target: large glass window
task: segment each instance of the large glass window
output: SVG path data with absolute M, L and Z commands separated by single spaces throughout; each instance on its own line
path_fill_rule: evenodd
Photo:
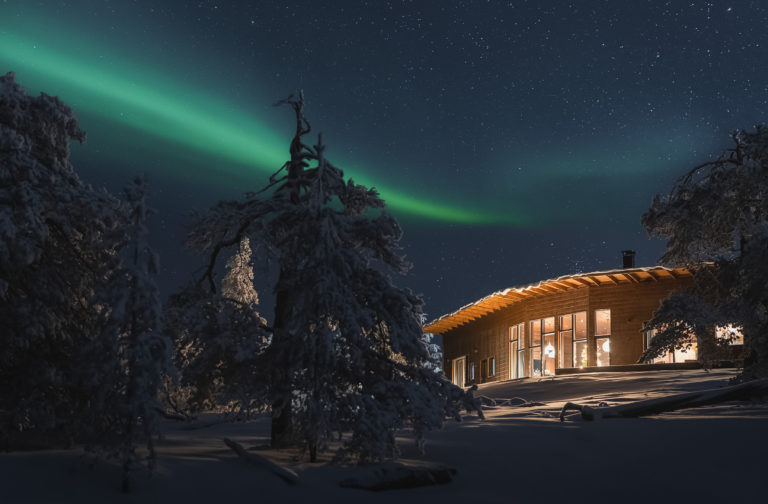
M 560 316 L 559 349 L 558 366 L 562 368 L 574 367 L 573 360 L 573 314 Z
M 744 341 L 743 334 L 740 327 L 734 327 L 733 325 L 729 325 L 724 327 L 716 327 L 716 339 L 727 342 L 730 345 L 743 345 Z
M 595 310 L 595 336 L 607 335 L 610 336 L 611 332 L 611 316 L 610 309 L 603 309 L 599 310 Z
M 695 340 L 692 336 L 691 338 L 689 347 L 667 352 L 653 359 L 652 363 L 670 363 L 692 361 L 697 360 L 697 345 Z M 651 342 L 656 335 L 656 329 L 645 331 L 645 349 L 649 348 Z
M 531 364 L 529 369 L 530 371 L 530 376 L 536 377 L 541 376 L 541 319 L 537 320 L 531 321 L 530 326 L 531 327 L 530 334 L 530 360 Z
M 574 367 L 584 368 L 588 366 L 587 333 L 587 311 L 583 312 L 574 313 Z
M 489 377 L 492 377 L 496 375 L 496 366 L 495 357 L 490 357 L 488 360 L 488 369 Z
M 609 309 L 595 310 L 595 331 L 596 353 L 596 366 L 601 367 L 610 365 L 610 346 L 611 324 L 611 314 Z
M 556 352 L 555 347 L 555 317 L 549 317 L 547 318 L 531 321 L 530 346 L 531 376 L 554 375 L 555 373 Z
M 580 312 L 561 316 L 560 315 L 558 357 L 558 365 L 565 368 L 572 367 L 582 368 L 587 366 L 587 347 L 586 343 L 587 333 L 586 312 Z
M 521 371 L 518 366 L 519 337 L 519 325 L 509 327 L 509 337 L 510 341 L 509 352 L 509 378 L 514 379 L 519 377 Z
M 518 326 L 518 352 L 517 369 L 518 377 L 522 377 L 527 376 L 525 368 L 525 349 L 526 345 L 525 328 L 525 324 L 521 322 Z
M 556 357 L 555 340 L 555 317 L 549 317 L 544 319 L 543 320 L 542 348 L 543 358 L 543 375 L 554 376 L 555 374 Z

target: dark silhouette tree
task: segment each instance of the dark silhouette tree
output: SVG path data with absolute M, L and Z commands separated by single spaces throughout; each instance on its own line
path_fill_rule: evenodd
M 733 147 L 716 160 L 696 166 L 678 180 L 669 195 L 655 197 L 652 206 L 643 217 L 643 224 L 650 234 L 667 238 L 667 249 L 661 260 L 663 264 L 688 266 L 695 273 L 692 287 L 674 294 L 664 301 L 646 328 L 657 330 L 657 335 L 640 360 L 649 360 L 665 352 L 690 345 L 692 336 L 698 339 L 700 349 L 709 350 L 728 344 L 728 338 L 714 340 L 715 327 L 739 327 L 744 336 L 744 377 L 768 376 L 768 239 L 768 130 L 758 126 L 754 132 L 739 130 L 732 134 Z
M 189 237 L 189 245 L 211 255 L 204 277 L 211 290 L 215 290 L 214 271 L 220 251 L 241 242 L 246 235 L 274 258 L 279 266 L 279 276 L 274 288 L 276 301 L 271 340 L 260 366 L 267 379 L 272 418 L 272 446 L 279 447 L 299 443 L 308 449 L 311 461 L 333 436 L 348 433 L 339 455 L 353 457 L 362 462 L 396 455 L 395 430 L 406 427 L 412 428 L 420 444 L 426 430 L 440 427 L 447 413 L 457 417 L 456 405 L 463 392 L 428 369 L 429 353 L 421 338 L 422 299 L 392 284 L 389 276 L 406 272 L 410 266 L 397 252 L 401 231 L 395 219 L 385 212 L 385 204 L 376 191 L 354 183 L 326 159 L 322 135 L 315 146 L 305 145 L 303 138 L 312 130 L 304 115 L 304 101 L 302 95 L 277 102 L 293 108 L 297 128 L 289 149 L 290 159 L 270 178 L 267 187 L 258 193 L 248 193 L 243 201 L 221 202 L 199 221 Z
M 125 215 L 117 198 L 82 183 L 69 161 L 69 140 L 85 141 L 85 136 L 70 108 L 57 98 L 42 93 L 37 97 L 27 96 L 24 89 L 16 83 L 13 72 L 0 77 L 0 347 L 0 444 L 12 445 L 31 442 L 30 435 L 45 444 L 73 441 L 78 437 L 80 416 L 90 401 L 87 382 L 94 378 L 82 375 L 83 352 L 99 334 L 99 323 L 103 308 L 96 297 L 120 271 L 117 252 L 124 239 Z

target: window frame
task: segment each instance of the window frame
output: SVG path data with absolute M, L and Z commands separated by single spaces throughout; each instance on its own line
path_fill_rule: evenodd
M 594 309 L 594 333 L 595 365 L 597 367 L 606 367 L 611 365 L 611 354 L 612 318 L 611 309 L 609 308 Z M 608 316 L 608 320 L 607 333 L 597 332 L 599 331 L 598 316 L 598 312 L 607 312 Z M 598 357 L 603 353 L 607 353 L 607 363 L 602 364 Z M 603 345 L 607 342 L 609 348 L 607 351 L 603 349 Z
M 554 315 L 529 320 L 529 326 L 531 327 L 530 358 L 530 369 L 529 376 L 534 377 L 554 376 L 554 371 L 557 367 L 557 317 Z M 546 369 L 545 362 L 546 357 L 544 351 L 545 347 L 544 342 L 546 338 L 552 336 L 552 342 L 554 349 L 555 357 L 547 357 L 554 360 L 553 373 L 552 375 L 545 374 Z M 536 353 L 539 356 L 540 368 L 538 375 L 534 374 L 535 369 L 534 364 Z M 539 340 L 538 344 L 534 344 L 534 324 L 538 325 Z M 545 333 L 548 319 L 552 319 L 552 331 Z

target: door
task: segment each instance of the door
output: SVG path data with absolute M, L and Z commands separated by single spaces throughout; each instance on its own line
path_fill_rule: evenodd
M 461 387 L 465 387 L 466 378 L 465 374 L 466 370 L 466 357 L 465 356 L 453 360 L 453 371 L 452 375 L 454 384 Z

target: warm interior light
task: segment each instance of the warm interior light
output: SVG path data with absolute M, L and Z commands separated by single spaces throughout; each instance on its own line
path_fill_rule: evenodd
M 610 352 L 610 340 L 608 339 L 606 339 L 602 345 L 602 350 L 605 352 Z
M 544 352 L 545 356 L 552 358 L 556 357 L 555 356 L 555 349 L 553 345 L 548 343 L 544 349 Z

